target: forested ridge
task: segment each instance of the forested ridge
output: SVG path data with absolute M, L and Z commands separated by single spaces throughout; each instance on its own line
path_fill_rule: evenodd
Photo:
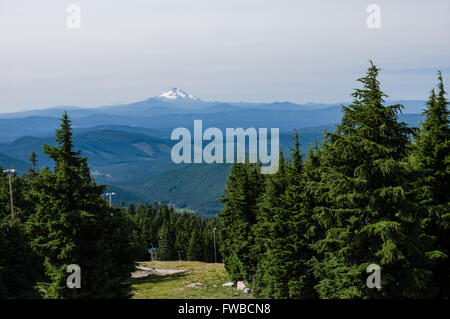
M 419 129 L 413 129 L 398 120 L 402 105 L 385 105 L 386 95 L 382 92 L 378 78 L 379 69 L 371 63 L 366 75 L 358 80 L 360 88 L 354 90 L 352 104 L 342 106 L 342 120 L 333 132 L 326 132 L 322 144 L 311 145 L 306 158 L 302 158 L 297 131 L 294 137 L 295 145 L 287 161 L 281 152 L 279 171 L 272 175 L 261 175 L 258 164 L 237 163 L 232 166 L 223 199 L 224 208 L 220 215 L 220 233 L 222 257 L 226 268 L 235 280 L 245 280 L 255 294 L 273 298 L 450 298 L 449 254 L 450 250 L 450 213 L 449 206 L 450 140 L 448 103 L 441 73 L 439 71 L 437 89 L 432 91 L 424 112 L 425 118 Z M 381 288 L 369 288 L 366 284 L 368 266 L 373 264 L 381 268 Z

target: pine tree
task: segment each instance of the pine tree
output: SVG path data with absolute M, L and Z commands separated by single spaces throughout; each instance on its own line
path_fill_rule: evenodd
M 305 187 L 305 177 L 303 171 L 303 164 L 297 130 L 294 137 L 295 144 L 292 150 L 291 161 L 287 166 L 282 160 L 278 173 L 267 178 L 266 191 L 262 198 L 258 218 L 258 233 L 265 247 L 259 270 L 261 277 L 262 294 L 274 298 L 311 298 L 315 297 L 314 286 L 314 279 L 309 271 L 308 264 L 313 252 L 309 245 L 309 229 L 311 225 L 311 210 L 306 206 Z
M 189 239 L 187 254 L 187 260 L 192 261 L 204 261 L 203 256 L 204 258 L 203 247 L 203 246 L 201 234 L 198 228 L 197 227 L 193 229 L 190 240 Z
M 34 213 L 28 222 L 28 229 L 33 239 L 32 247 L 44 260 L 44 266 L 47 280 L 39 285 L 42 295 L 47 298 L 116 298 L 129 297 L 130 285 L 123 285 L 123 281 L 129 277 L 134 268 L 135 251 L 131 242 L 128 225 L 119 211 L 109 208 L 102 194 L 106 187 L 96 185 L 90 175 L 86 159 L 80 156 L 80 150 L 75 152 L 70 121 L 66 111 L 61 118 L 61 128 L 55 131 L 57 146 L 44 145 L 44 151 L 55 162 L 54 171 L 44 168 L 33 180 L 32 195 L 36 200 Z M 66 279 L 68 275 L 66 271 L 69 264 L 78 264 L 81 268 L 81 289 L 73 290 L 67 288 Z
M 256 222 L 257 204 L 263 189 L 263 178 L 259 172 L 259 167 L 255 165 L 249 164 L 236 163 L 232 167 L 227 183 L 224 197 L 220 199 L 224 204 L 224 208 L 219 215 L 220 219 L 219 231 L 220 245 L 220 249 L 224 264 L 234 281 L 235 280 L 244 280 L 248 282 L 253 282 L 253 277 L 256 272 L 256 268 L 258 256 L 255 255 L 253 226 Z
M 182 214 L 180 219 L 177 221 L 176 232 L 175 246 L 178 259 L 185 260 L 187 260 L 187 255 L 188 245 L 190 238 L 189 234 L 190 228 L 189 223 L 190 225 L 190 220 L 188 215 L 189 214 L 186 213 Z
M 410 160 L 416 177 L 412 185 L 417 189 L 418 209 L 424 208 L 425 212 L 422 225 L 427 234 L 431 235 L 435 242 L 433 255 L 437 263 L 433 268 L 434 278 L 433 286 L 438 288 L 437 296 L 441 298 L 450 298 L 450 211 L 449 207 L 450 199 L 450 137 L 448 105 L 441 72 L 438 72 L 438 92 L 432 91 L 423 114 L 425 119 L 415 139 Z
M 169 221 L 166 220 L 165 219 L 160 231 L 160 236 L 158 248 L 158 258 L 161 260 L 171 260 L 175 259 L 175 244 L 173 240 L 172 239 L 172 231 L 170 226 Z
M 6 285 L 4 281 L 7 276 L 8 276 L 7 271 L 7 262 L 5 257 L 6 255 L 5 251 L 4 251 L 7 244 L 7 240 L 3 230 L 3 224 L 1 228 L 0 226 L 0 299 L 6 299 L 8 296 L 7 289 Z
M 279 216 L 283 206 L 283 196 L 285 192 L 287 184 L 287 169 L 282 152 L 280 152 L 279 169 L 276 173 L 267 177 L 265 181 L 265 190 L 259 202 L 258 207 L 257 222 L 254 227 L 255 239 L 255 253 L 259 258 L 256 274 L 254 291 L 262 295 L 281 298 L 289 296 L 287 282 L 279 281 L 280 272 L 279 267 L 283 262 L 280 258 L 280 248 L 284 249 L 287 247 L 280 247 L 281 242 L 280 235 L 285 232 L 284 225 L 280 225 Z
M 30 175 L 34 176 L 36 175 L 36 171 L 38 166 L 38 159 L 36 154 L 33 150 L 32 152 L 29 159 L 30 163 L 30 167 L 28 169 L 28 173 L 30 173 Z
M 314 217 L 324 229 L 325 235 L 313 245 L 318 254 L 310 261 L 319 282 L 315 287 L 321 298 L 364 298 L 368 297 L 409 298 L 426 296 L 431 273 L 427 269 L 428 257 L 425 236 L 418 226 L 418 217 L 413 206 L 407 202 L 406 175 L 403 159 L 405 158 L 411 131 L 404 123 L 398 122 L 398 115 L 402 106 L 398 105 L 384 106 L 385 95 L 380 89 L 380 85 L 377 79 L 379 69 L 371 63 L 366 76 L 357 80 L 363 85 L 352 94 L 354 99 L 351 105 L 343 106 L 343 117 L 335 132 L 326 135 L 321 154 L 320 182 L 316 186 L 317 201 L 321 204 L 314 209 Z M 382 289 L 369 289 L 366 285 L 366 269 L 369 264 L 377 264 L 381 266 Z
M 301 292 L 301 297 L 310 299 L 314 299 L 319 297 L 315 287 L 318 283 L 317 279 L 314 275 L 313 268 L 316 258 L 316 250 L 313 248 L 315 243 L 325 236 L 324 230 L 314 217 L 314 209 L 324 204 L 318 199 L 322 196 L 321 189 L 317 186 L 321 179 L 321 150 L 316 142 L 314 146 L 311 144 L 303 167 L 303 177 L 305 182 L 304 189 L 303 207 L 304 213 L 303 226 L 301 231 L 304 232 L 304 250 L 305 254 L 302 258 L 302 264 L 303 268 L 302 279 L 303 285 L 299 292 Z
M 310 247 L 312 230 L 314 223 L 312 219 L 312 209 L 307 205 L 306 186 L 307 180 L 305 174 L 297 131 L 295 131 L 294 139 L 295 145 L 292 155 L 292 163 L 288 166 L 287 175 L 287 187 L 283 198 L 285 219 L 286 219 L 291 229 L 290 234 L 286 238 L 286 246 L 290 248 L 290 257 L 286 269 L 287 273 L 291 274 L 287 282 L 289 289 L 289 298 L 314 298 L 315 294 L 314 287 L 315 281 L 310 271 L 308 264 L 314 252 Z
M 35 263 L 37 259 L 30 247 L 29 243 L 29 239 L 25 231 L 23 223 L 16 217 L 12 220 L 4 221 L 0 221 L 0 298 L 16 298 L 22 299 L 27 298 L 37 298 L 38 294 L 34 287 L 36 283 L 40 278 L 39 265 Z
M 132 216 L 134 216 L 136 214 L 136 210 L 134 204 L 135 203 L 130 203 L 128 207 L 128 214 Z
M 3 173 L 3 169 L 0 166 L 0 297 L 9 298 L 37 298 L 38 296 L 35 286 L 41 275 L 40 261 L 33 252 L 30 246 L 30 239 L 25 229 L 24 223 L 30 214 L 30 207 L 24 199 L 26 190 L 24 179 L 14 174 L 12 176 L 12 182 L 14 198 L 14 217 L 11 215 L 9 186 L 8 177 Z

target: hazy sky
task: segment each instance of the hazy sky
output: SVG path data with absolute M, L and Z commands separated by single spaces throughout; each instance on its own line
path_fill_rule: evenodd
M 370 59 L 384 69 L 381 79 L 384 90 L 394 99 L 425 99 L 436 82 L 436 70 L 441 69 L 450 92 L 450 0 L 421 1 L 417 0 L 376 1 L 352 0 L 341 1 L 261 0 L 55 0 L 0 0 L 0 112 L 6 112 L 60 105 L 92 106 L 135 101 L 158 95 L 172 86 L 177 86 L 205 100 L 244 101 L 340 102 L 349 100 L 349 94 L 357 84 L 355 80 L 364 73 Z M 365 10 L 372 2 L 381 6 L 381 29 L 369 29 L 365 23 L 369 14 Z M 69 29 L 65 23 L 69 14 L 65 11 L 70 4 L 78 4 L 81 9 L 81 29 Z

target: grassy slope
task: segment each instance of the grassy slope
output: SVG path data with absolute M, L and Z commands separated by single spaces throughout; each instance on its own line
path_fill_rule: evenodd
M 224 264 L 211 264 L 199 262 L 177 261 L 171 261 L 167 262 L 159 261 L 157 262 L 149 262 L 141 263 L 141 265 L 148 267 L 167 269 L 182 269 L 186 271 L 171 275 L 163 276 L 151 275 L 147 277 L 133 280 L 134 298 L 137 299 L 210 299 L 255 298 L 251 295 L 247 295 L 239 291 L 235 288 L 223 287 L 222 284 L 231 281 L 223 265 Z M 192 283 L 202 283 L 204 286 L 200 288 L 189 288 L 186 286 Z

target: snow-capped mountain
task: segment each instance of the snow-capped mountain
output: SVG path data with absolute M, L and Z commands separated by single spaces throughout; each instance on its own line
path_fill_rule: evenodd
M 161 99 L 167 101 L 177 101 L 181 100 L 186 101 L 197 101 L 201 100 L 197 97 L 181 89 L 175 88 L 177 87 L 172 87 L 166 92 L 165 92 L 158 96 Z

